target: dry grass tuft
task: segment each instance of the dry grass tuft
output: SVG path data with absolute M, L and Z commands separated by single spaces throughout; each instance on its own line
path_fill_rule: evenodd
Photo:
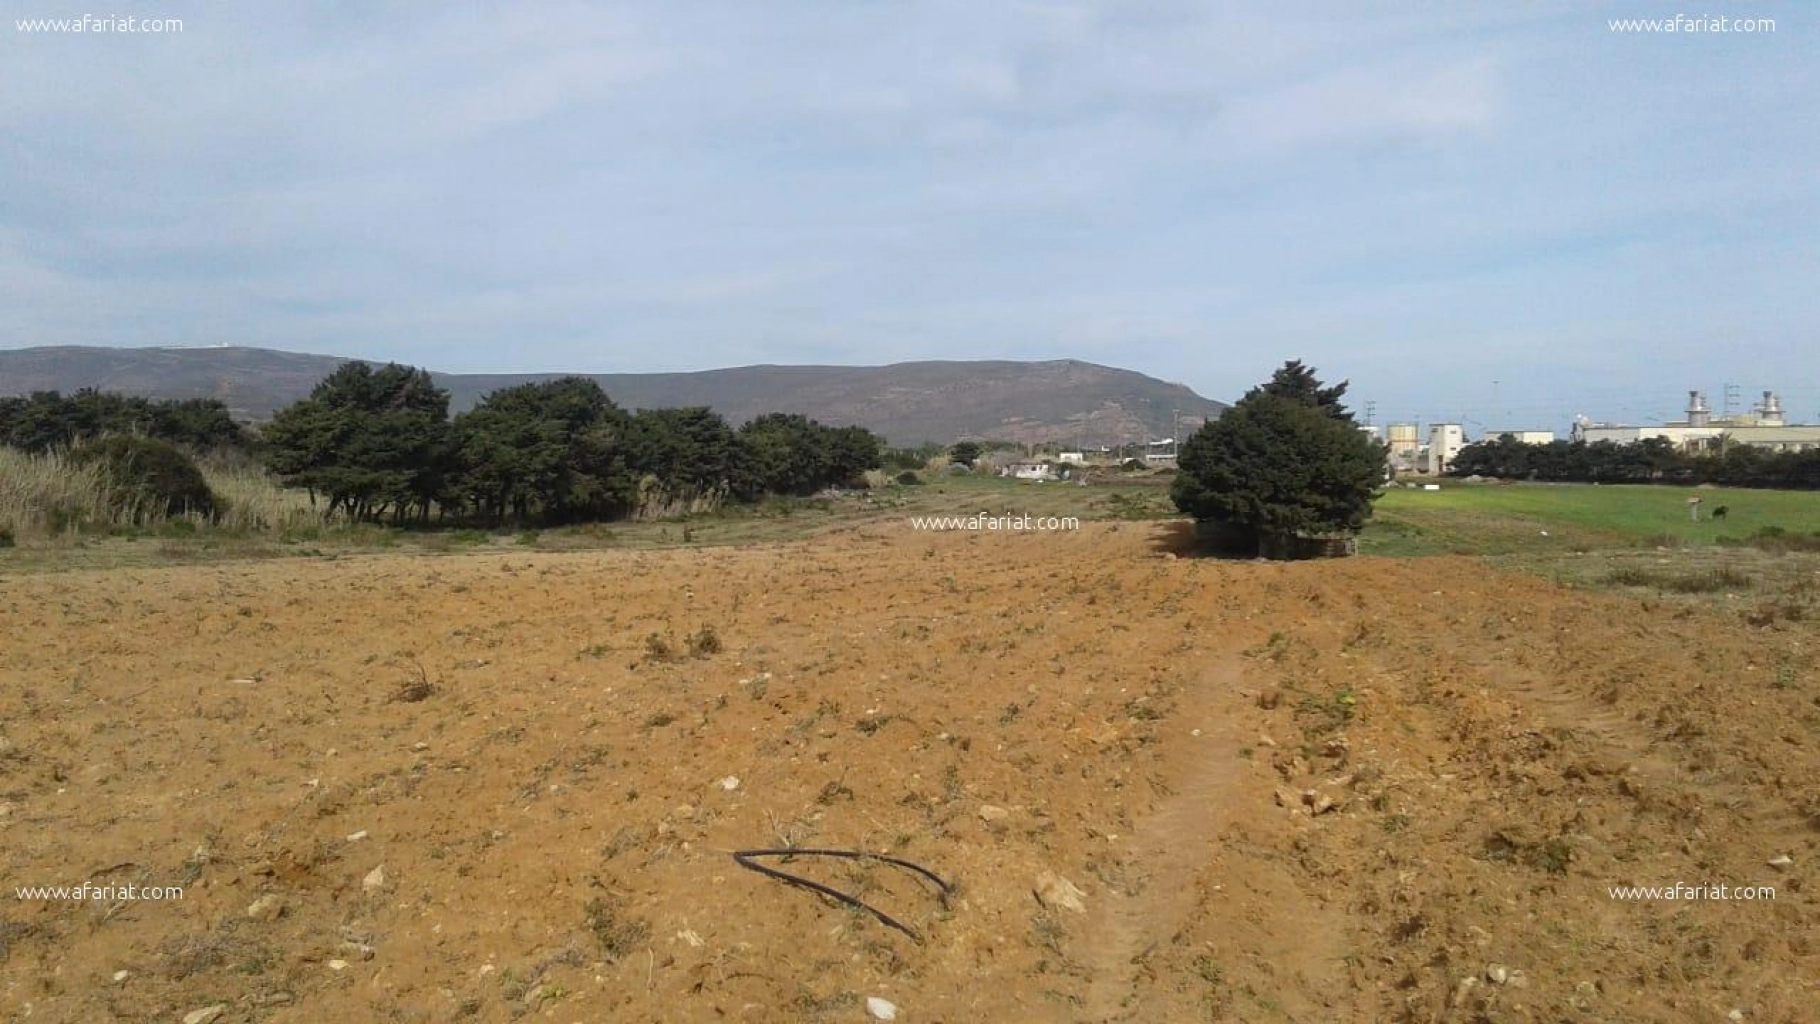
M 135 527 L 158 528 L 178 523 L 244 533 L 297 531 L 344 525 L 343 521 L 311 503 L 306 492 L 285 488 L 260 466 L 245 459 L 207 460 L 198 463 L 211 490 L 221 500 L 222 510 L 212 519 L 198 514 L 170 515 L 159 510 L 122 506 L 111 501 L 103 467 L 99 463 L 77 464 L 62 451 L 34 454 L 0 446 L 0 530 L 10 531 L 17 541 L 32 538 L 48 540 L 87 531 L 98 532 Z

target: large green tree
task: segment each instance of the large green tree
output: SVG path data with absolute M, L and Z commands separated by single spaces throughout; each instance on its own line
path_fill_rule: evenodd
M 32 451 L 43 451 L 110 434 L 135 435 L 156 438 L 202 452 L 245 448 L 251 440 L 220 401 L 212 399 L 155 400 L 84 388 L 67 396 L 54 391 L 35 392 L 28 396 L 0 398 L 0 444 Z
M 434 385 L 427 371 L 395 364 L 378 367 L 350 361 L 317 384 L 309 397 L 280 410 L 262 431 L 268 467 L 289 485 L 304 487 L 327 498 L 331 512 L 344 511 L 359 519 L 380 519 L 388 513 L 397 521 L 413 514 L 427 520 L 431 504 L 444 496 L 452 465 L 451 431 L 448 416 L 448 393 Z
M 1348 385 L 1323 386 L 1312 369 L 1292 361 L 1187 440 L 1180 453 L 1171 497 L 1179 509 L 1209 524 L 1234 547 L 1251 554 L 1281 549 L 1278 542 L 1300 536 L 1352 533 L 1363 526 L 1385 474 L 1385 449 L 1361 431 L 1340 401 Z
M 882 462 L 882 443 L 878 437 L 861 427 L 830 428 L 799 414 L 772 413 L 757 418 L 742 426 L 740 436 L 750 460 L 756 491 L 776 494 L 805 495 L 825 487 L 847 484 L 869 469 L 877 468 Z
M 729 495 L 748 495 L 753 486 L 752 473 L 738 435 L 719 414 L 704 406 L 639 410 L 634 416 L 630 428 L 631 461 L 636 474 L 655 481 L 662 501 L 690 502 L 702 498 L 715 499 Z
M 971 469 L 983 453 L 983 447 L 978 441 L 965 440 L 953 444 L 949 449 L 948 453 L 951 461 Z
M 457 417 L 454 423 L 455 448 L 460 468 L 456 483 L 461 497 L 481 514 L 497 520 L 564 522 L 621 517 L 631 501 L 634 479 L 629 463 L 628 418 L 594 381 L 578 376 L 508 387 L 488 394 L 475 408 Z

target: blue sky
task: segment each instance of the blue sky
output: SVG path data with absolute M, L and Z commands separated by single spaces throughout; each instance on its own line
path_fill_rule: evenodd
M 1674 416 L 1688 388 L 1783 391 L 1793 417 L 1820 421 L 1820 69 L 1813 7 L 1793 4 L 1552 3 L 790 2 L 423 4 L 174 4 L 107 14 L 182 18 L 181 33 L 28 33 L 15 20 L 83 15 L 65 0 L 5 0 L 0 64 L 0 345 L 250 345 L 408 361 L 450 371 L 658 371 L 760 363 L 873 364 L 924 358 L 1076 358 L 1129 367 L 1229 400 L 1292 356 L 1352 383 L 1377 416 L 1560 428 L 1574 412 L 1634 421 Z M 1608 19 L 1682 15 L 1773 18 L 1774 32 L 1613 33 Z

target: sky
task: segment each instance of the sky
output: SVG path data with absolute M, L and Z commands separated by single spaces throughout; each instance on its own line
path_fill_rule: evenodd
M 1293 357 L 1350 384 L 1355 408 L 1379 421 L 1461 419 L 1473 428 L 1564 429 L 1572 414 L 1639 424 L 1676 417 L 1693 387 L 1742 411 L 1762 389 L 1779 390 L 1792 419 L 1820 423 L 1820 7 L 1793 3 L 1438 3 L 996 2 L 989 0 L 667 0 L 645 3 L 124 3 L 81 32 L 32 30 L 24 19 L 82 18 L 70 0 L 0 0 L 0 345 L 246 345 L 408 362 L 450 372 L 679 371 L 759 363 L 876 364 L 922 359 L 1080 359 L 1138 370 L 1229 401 Z M 1679 16 L 1678 31 L 1613 31 L 1612 20 Z M 1718 31 L 1717 16 L 1759 19 L 1752 31 Z

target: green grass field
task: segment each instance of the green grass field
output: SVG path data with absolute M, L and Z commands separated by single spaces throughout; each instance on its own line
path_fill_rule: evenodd
M 1642 546 L 1707 546 L 1726 540 L 1742 540 L 1769 526 L 1800 534 L 1820 530 L 1820 493 L 1720 488 L 1698 489 L 1634 485 L 1464 484 L 1443 481 L 1440 492 L 1392 488 L 1377 502 L 1374 519 L 1361 539 L 1361 551 L 1389 555 L 1414 555 L 1440 553 L 1508 554 L 1555 549 L 1593 550 Z M 1692 522 L 1686 501 L 1694 496 L 1702 499 L 1702 521 Z M 1722 505 L 1730 509 L 1726 520 L 1712 521 L 1709 512 Z

